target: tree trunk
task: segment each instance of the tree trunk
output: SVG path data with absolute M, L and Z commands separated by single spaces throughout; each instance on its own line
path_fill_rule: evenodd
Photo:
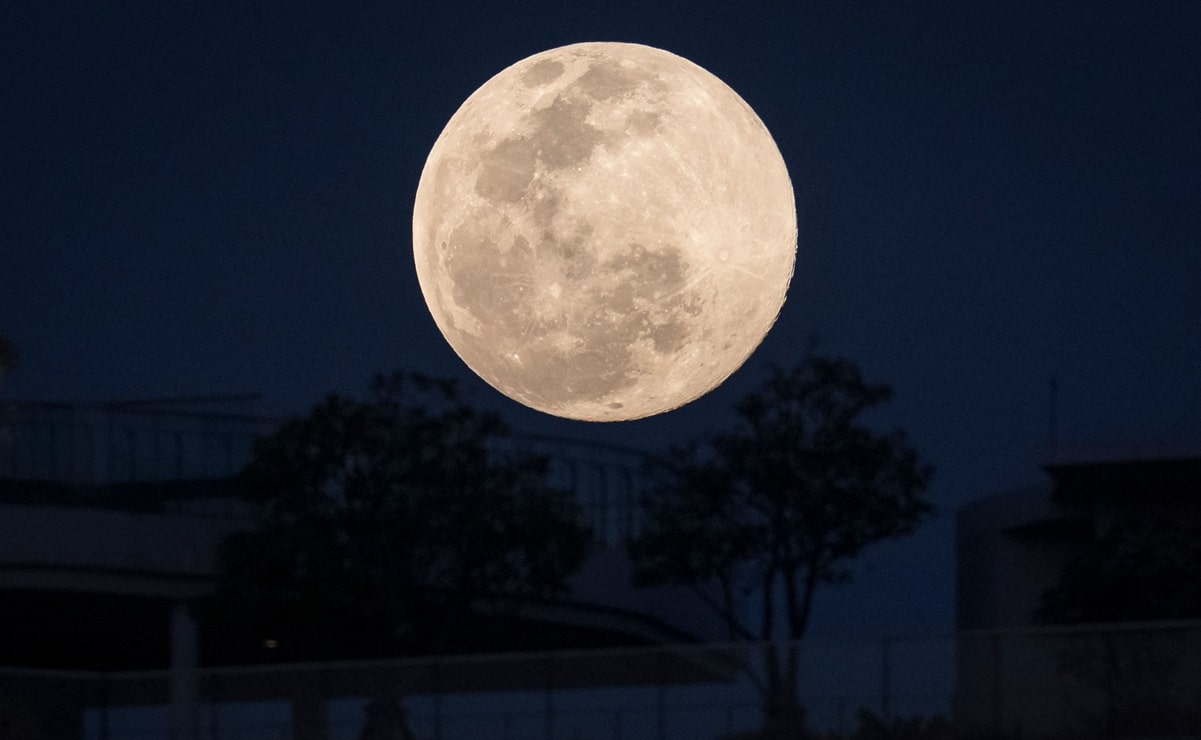
M 765 656 L 766 689 L 764 699 L 764 721 L 761 736 L 764 740 L 796 740 L 806 737 L 805 712 L 800 702 L 797 672 L 797 647 L 794 642 L 783 645 L 768 645 L 764 646 Z
M 365 710 L 366 717 L 364 727 L 360 735 L 360 740 L 415 740 L 416 736 L 409 729 L 402 696 L 385 696 L 374 698 L 369 701 Z

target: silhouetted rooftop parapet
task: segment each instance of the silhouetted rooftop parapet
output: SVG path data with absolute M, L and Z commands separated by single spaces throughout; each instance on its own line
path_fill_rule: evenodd
M 1081 503 L 1091 501 L 1128 499 L 1146 504 L 1153 500 L 1164 501 L 1183 497 L 1196 498 L 1201 490 L 1201 442 L 1183 441 L 1145 440 L 1130 442 L 1092 443 L 1058 447 L 1044 457 L 1042 466 L 1053 481 L 1052 498 L 1063 503 Z
M 1046 450 L 1042 455 L 1041 466 L 1049 472 L 1064 468 L 1100 464 L 1155 462 L 1178 460 L 1201 460 L 1201 440 L 1181 439 L 1130 439 L 1126 440 L 1103 440 L 1058 444 Z

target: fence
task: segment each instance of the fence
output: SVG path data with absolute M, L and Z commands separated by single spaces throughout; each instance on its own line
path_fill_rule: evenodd
M 956 685 L 954 712 L 957 729 L 963 737 L 1030 738 L 1201 738 L 1201 621 L 1169 622 L 994 631 L 963 631 L 957 636 Z
M 31 740 L 156 740 L 170 738 L 220 740 L 354 740 L 360 737 L 372 697 L 398 699 L 410 730 L 421 740 L 558 738 L 584 740 L 721 738 L 755 730 L 761 723 L 761 700 L 751 676 L 761 676 L 766 652 L 775 646 L 737 644 L 731 645 L 686 645 L 540 653 L 202 669 L 196 703 L 190 710 L 190 732 L 172 732 L 168 700 L 170 676 L 164 672 L 97 674 L 0 671 L 0 740 L 6 726 L 25 728 L 17 736 Z M 952 639 L 943 637 L 807 640 L 801 647 L 800 693 L 811 727 L 848 733 L 861 706 L 883 715 L 947 714 L 951 703 Z M 28 705 L 20 697 L 36 694 L 44 700 Z
M 650 740 L 717 739 L 755 731 L 761 724 L 760 700 L 750 676 L 762 671 L 766 645 L 680 645 L 676 646 L 296 665 L 202 669 L 189 733 L 171 732 L 167 707 L 170 676 L 164 672 L 92 674 L 0 669 L 0 739 L 34 740 L 356 740 L 361 737 L 371 697 L 396 698 L 415 737 L 425 740 L 491 739 Z M 811 728 L 846 735 L 855 729 L 858 709 L 865 708 L 882 717 L 950 716 L 959 738 L 1201 738 L 1201 621 L 1133 625 L 961 632 L 953 636 L 858 639 L 807 639 L 801 646 L 800 696 Z

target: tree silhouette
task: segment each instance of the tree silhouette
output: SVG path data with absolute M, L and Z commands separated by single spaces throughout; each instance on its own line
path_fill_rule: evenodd
M 550 597 L 565 590 L 567 577 L 582 564 L 590 538 L 568 493 L 547 487 L 545 459 L 506 453 L 501 443 L 508 430 L 496 415 L 475 410 L 461 402 L 452 383 L 396 373 L 376 380 L 368 403 L 330 395 L 306 417 L 285 422 L 274 435 L 258 440 L 253 460 L 241 477 L 242 494 L 264 512 L 256 530 L 233 535 L 220 548 L 217 592 L 203 608 L 213 638 L 243 656 L 253 650 L 257 659 L 360 657 L 438 651 L 463 632 L 472 612 L 485 604 L 500 610 L 524 596 Z
M 683 585 L 694 590 L 725 623 L 731 640 L 764 641 L 785 637 L 789 642 L 783 650 L 766 649 L 762 672 L 752 672 L 763 699 L 767 734 L 792 737 L 804 724 L 798 693 L 798 641 L 804 637 L 819 584 L 843 582 L 851 576 L 850 563 L 868 544 L 911 532 L 932 507 L 922 496 L 932 473 L 899 431 L 875 432 L 860 421 L 861 414 L 889 400 L 892 391 L 885 385 L 869 384 L 850 361 L 809 354 L 792 370 L 773 368 L 767 381 L 737 404 L 738 426 L 732 431 L 714 434 L 674 449 L 668 457 L 668 476 L 646 501 L 645 527 L 630 547 L 639 583 Z M 744 595 L 757 601 L 754 620 L 742 606 Z

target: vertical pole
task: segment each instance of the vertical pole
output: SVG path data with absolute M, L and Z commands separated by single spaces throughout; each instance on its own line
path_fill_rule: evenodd
M 432 665 L 433 677 L 433 698 L 434 720 L 434 740 L 442 740 L 443 736 L 442 719 L 442 688 L 441 679 L 442 675 L 440 659 L 436 659 Z
M 171 616 L 170 693 L 170 706 L 169 719 L 170 735 L 173 740 L 199 740 L 197 719 L 198 661 L 197 626 L 188 604 L 182 601 L 173 603 Z
M 1104 681 L 1106 721 L 1106 738 L 1117 738 L 1117 716 L 1115 702 L 1117 667 L 1117 648 L 1113 632 L 1106 630 L 1102 635 L 1106 658 L 1105 663 L 1105 677 Z
M 1049 416 L 1048 439 L 1049 445 L 1053 450 L 1057 443 L 1058 411 L 1058 383 L 1056 378 L 1053 374 L 1049 380 Z
M 172 477 L 176 480 L 182 480 L 185 474 L 184 465 L 184 455 L 183 451 L 184 445 L 182 432 L 176 431 L 173 436 L 175 451 L 173 465 L 174 474 Z
M 216 675 L 210 676 L 209 691 L 209 700 L 211 711 L 210 740 L 221 740 L 220 719 L 220 703 L 219 680 Z
M 995 737 L 1001 737 L 1003 718 L 1003 675 L 1000 636 L 995 630 L 991 636 L 991 647 L 993 670 L 993 731 Z
M 99 484 L 108 482 L 110 474 L 110 456 L 111 426 L 104 411 L 96 409 L 88 412 L 89 436 L 89 452 L 90 456 L 87 462 L 88 468 L 85 478 L 80 482 Z
M 150 475 L 151 480 L 165 477 L 161 456 L 161 438 L 163 433 L 161 423 L 156 423 L 151 432 L 152 436 L 151 455 L 152 459 Z
M 291 700 L 291 714 L 292 740 L 328 740 L 328 718 L 326 712 L 325 681 L 324 673 L 319 672 L 312 675 L 303 674 L 299 676 L 299 683 Z
M 892 710 L 891 693 L 891 639 L 887 634 L 882 637 L 881 652 L 881 717 L 886 720 L 891 719 Z
M 609 539 L 609 495 L 606 471 L 604 465 L 598 463 L 596 466 L 598 491 L 595 500 L 597 527 L 593 539 L 606 545 L 612 544 Z
M 657 720 L 657 740 L 666 740 L 666 677 L 664 648 L 660 647 L 657 652 L 657 668 L 656 672 L 657 684 L 656 700 Z
M 554 667 L 552 655 L 547 654 L 545 661 L 545 670 L 546 684 L 544 709 L 545 729 L 545 736 L 546 740 L 553 740 L 555 719 L 554 714 L 553 696 L 554 676 Z
M 110 715 L 109 706 L 109 694 L 110 692 L 109 679 L 102 679 L 101 687 L 102 695 L 102 702 L 100 718 L 99 735 L 99 740 L 109 740 L 110 735 L 109 730 L 109 719 Z
M 137 476 L 136 453 L 137 448 L 136 443 L 137 442 L 135 430 L 132 428 L 125 429 L 128 446 L 128 477 L 125 479 L 130 482 L 137 481 Z
M 57 466 L 58 460 L 58 425 L 51 422 L 48 426 L 49 437 L 47 470 L 46 473 L 48 478 L 52 480 L 56 479 L 58 472 Z

